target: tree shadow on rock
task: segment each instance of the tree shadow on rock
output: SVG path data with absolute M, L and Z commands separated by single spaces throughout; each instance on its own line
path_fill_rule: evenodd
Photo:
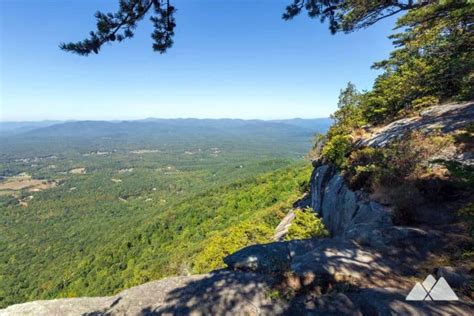
M 188 315 L 192 313 L 205 314 L 259 314 L 263 311 L 272 312 L 277 312 L 281 307 L 272 303 L 266 294 L 275 282 L 268 276 L 254 273 L 226 271 L 218 271 L 208 275 L 203 278 L 189 282 L 184 286 L 173 290 L 168 293 L 166 299 L 160 306 L 154 307 L 150 306 L 142 309 L 142 315 L 160 315 L 164 314 L 181 315 Z

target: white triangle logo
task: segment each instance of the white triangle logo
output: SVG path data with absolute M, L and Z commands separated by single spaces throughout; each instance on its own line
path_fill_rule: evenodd
M 459 300 L 459 299 L 447 282 L 443 277 L 441 277 L 434 286 L 429 293 L 429 294 L 433 300 L 442 300 L 446 301 Z
M 428 294 L 422 285 L 418 282 L 417 282 L 410 292 L 406 298 L 407 301 L 420 301 L 424 300 L 427 296 Z
M 432 288 L 433 288 L 436 283 L 436 279 L 431 275 L 428 275 L 423 282 L 422 285 L 427 292 L 430 292 Z
M 421 283 L 417 282 L 405 299 L 408 301 L 448 301 L 459 300 L 459 299 L 447 282 L 442 276 L 438 281 L 431 275 L 428 275 L 425 280 Z

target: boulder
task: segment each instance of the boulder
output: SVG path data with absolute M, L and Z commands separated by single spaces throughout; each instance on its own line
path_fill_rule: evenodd
M 316 243 L 314 248 L 309 251 L 296 253 L 296 255 L 292 258 L 290 270 L 292 274 L 302 279 L 305 285 L 309 284 L 314 281 L 349 281 L 353 283 L 364 284 L 370 284 L 380 282 L 392 271 L 393 264 L 390 261 L 383 259 L 382 254 L 373 249 L 364 247 L 359 245 L 353 241 L 341 238 L 329 238 Z M 390 276 L 395 278 L 395 275 Z
M 274 243 L 254 245 L 242 249 L 224 258 L 224 262 L 230 269 L 234 270 L 251 271 L 266 274 L 275 274 L 287 271 L 290 266 L 291 259 L 287 244 L 283 242 L 276 242 Z

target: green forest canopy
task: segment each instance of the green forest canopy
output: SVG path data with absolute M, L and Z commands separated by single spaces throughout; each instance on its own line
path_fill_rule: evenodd
M 301 160 L 310 147 L 311 131 L 285 124 L 234 120 L 159 120 L 130 122 L 69 122 L 17 135 L 0 136 L 0 147 L 9 149 L 0 153 L 0 184 L 5 184 L 22 174 L 58 184 L 47 189 L 36 191 L 26 187 L 22 189 L 0 189 L 0 308 L 28 300 L 76 296 L 109 295 L 125 288 L 170 275 L 206 272 L 223 266 L 222 258 L 231 252 L 253 243 L 269 241 L 278 222 L 302 193 L 302 185 L 310 178 L 311 166 Z

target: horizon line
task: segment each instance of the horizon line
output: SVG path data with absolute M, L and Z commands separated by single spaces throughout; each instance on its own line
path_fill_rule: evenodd
M 330 115 L 325 117 L 319 117 L 305 118 L 301 117 L 279 118 L 241 118 L 235 117 L 236 118 L 227 117 L 213 118 L 183 117 L 149 117 L 141 118 L 119 119 L 66 119 L 49 119 L 27 120 L 29 119 L 21 120 L 6 120 L 0 119 L 0 123 L 27 123 L 50 122 L 59 122 L 63 123 L 72 122 L 82 122 L 86 121 L 93 122 L 122 122 L 133 121 L 156 120 L 232 120 L 255 121 L 269 121 L 292 120 L 303 120 L 326 119 L 330 119 Z

